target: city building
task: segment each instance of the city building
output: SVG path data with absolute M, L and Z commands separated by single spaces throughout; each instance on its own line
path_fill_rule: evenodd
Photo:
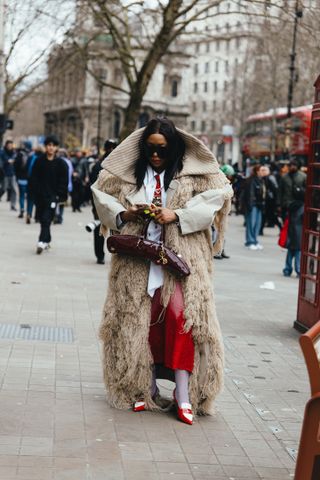
M 191 132 L 203 140 L 216 154 L 221 163 L 235 163 L 239 161 L 240 153 L 239 137 L 241 129 L 242 113 L 242 91 L 244 87 L 244 81 L 243 70 L 253 67 L 252 57 L 249 58 L 249 52 L 258 36 L 259 26 L 264 16 L 258 17 L 258 13 L 262 15 L 267 7 L 267 3 L 249 7 L 248 3 L 237 0 L 224 0 L 219 4 L 210 8 L 200 20 L 190 26 L 186 40 L 191 58 L 189 77 L 190 107 L 190 115 L 188 119 L 188 127 Z
M 15 109 L 10 114 L 10 120 L 13 120 L 13 130 L 6 130 L 4 137 L 4 142 L 8 139 L 13 140 L 16 146 L 19 146 L 22 142 L 27 140 L 32 143 L 33 147 L 37 147 L 38 145 L 43 143 L 44 127 L 44 111 L 45 91 L 45 87 L 41 85 L 19 103 Z
M 64 145 L 70 148 L 77 147 L 89 148 L 101 143 L 107 138 L 119 138 L 120 131 L 123 124 L 124 111 L 128 102 L 128 95 L 125 91 L 127 87 L 126 80 L 118 60 L 114 60 L 112 40 L 111 36 L 104 34 L 98 35 L 90 45 L 90 51 L 82 51 L 81 46 L 88 36 L 87 32 L 92 32 L 94 24 L 92 18 L 88 15 L 84 15 L 83 20 L 78 18 L 78 30 L 77 37 L 79 48 L 75 48 L 74 43 L 67 40 L 53 49 L 48 60 L 48 83 L 45 107 L 45 132 L 57 134 Z M 139 119 L 137 126 L 144 126 L 150 118 L 156 115 L 168 115 L 179 127 L 186 128 L 189 113 L 188 90 L 188 76 L 183 73 L 189 68 L 189 54 L 180 54 L 179 59 L 168 55 L 157 65 L 142 103 Z M 110 87 L 114 85 L 117 89 Z

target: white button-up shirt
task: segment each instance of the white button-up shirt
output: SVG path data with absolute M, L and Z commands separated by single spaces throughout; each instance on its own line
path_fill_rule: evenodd
M 162 267 L 151 262 L 150 266 L 147 290 L 148 294 L 153 298 L 155 291 L 163 285 L 164 279 L 163 271 Z M 154 193 L 156 186 L 157 182 L 155 176 L 158 174 L 149 166 L 148 166 L 144 180 L 144 184 L 147 202 L 149 204 L 151 204 L 154 197 Z M 151 221 L 148 228 L 147 235 L 147 239 L 154 241 L 159 241 L 161 237 L 161 226 L 153 221 Z M 161 194 L 162 206 L 165 207 L 166 205 L 166 192 L 164 188 L 164 171 L 160 175 Z

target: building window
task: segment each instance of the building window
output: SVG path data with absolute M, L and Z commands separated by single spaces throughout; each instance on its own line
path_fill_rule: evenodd
M 204 82 L 204 91 L 205 93 L 208 92 L 208 83 L 206 82 Z
M 218 89 L 218 82 L 216 81 L 213 82 L 214 93 L 216 93 Z
M 222 108 L 224 112 L 226 109 L 226 100 L 223 100 L 222 104 Z
M 207 43 L 206 46 L 206 52 L 209 53 L 210 51 L 210 43 Z
M 210 66 L 209 62 L 206 62 L 205 65 L 205 73 L 209 73 L 210 67 Z
M 230 48 L 230 42 L 228 39 L 226 42 L 226 51 L 229 52 Z
M 219 72 L 219 61 L 216 61 L 215 64 L 215 72 Z
M 191 130 L 194 131 L 196 130 L 196 122 L 197 121 L 193 120 L 191 122 Z
M 228 34 L 230 30 L 230 26 L 229 23 L 226 23 L 225 29 L 226 27 L 226 31 Z
M 227 91 L 228 87 L 228 82 L 226 81 L 224 81 L 224 91 Z
M 196 81 L 194 84 L 194 93 L 197 93 L 198 91 L 198 85 Z
M 211 123 L 211 129 L 214 130 L 215 130 L 216 126 L 216 124 L 215 120 L 212 120 Z
M 205 132 L 206 130 L 206 121 L 202 120 L 201 123 L 201 132 Z
M 173 80 L 172 82 L 171 89 L 171 96 L 173 97 L 177 97 L 178 95 L 178 82 L 177 80 Z
M 229 62 L 227 59 L 225 62 L 225 71 L 228 72 L 229 72 Z
M 202 102 L 203 111 L 206 112 L 207 110 L 207 105 L 205 101 Z
M 220 49 L 220 42 L 218 39 L 216 42 L 216 51 L 219 51 Z
M 217 23 L 216 27 L 216 31 L 219 32 L 220 31 L 220 27 Z
M 196 102 L 193 102 L 192 105 L 192 110 L 194 113 L 197 109 L 197 105 Z
M 213 110 L 216 110 L 217 104 L 216 105 L 216 100 L 213 100 Z
M 200 45 L 201 44 L 196 44 L 195 47 L 195 52 L 198 53 L 199 53 Z
M 237 49 L 240 48 L 241 40 L 238 36 L 236 39 L 236 47 Z
M 198 64 L 195 64 L 194 67 L 194 74 L 197 75 L 198 73 Z

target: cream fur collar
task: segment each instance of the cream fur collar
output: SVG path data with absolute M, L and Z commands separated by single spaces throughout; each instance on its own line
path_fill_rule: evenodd
M 107 159 L 103 161 L 102 165 L 105 170 L 114 175 L 129 183 L 135 184 L 136 182 L 134 175 L 134 165 L 139 153 L 139 141 L 144 128 L 140 128 L 131 134 L 109 155 Z M 185 131 L 177 129 L 182 136 L 186 144 L 186 153 L 185 153 L 183 170 L 179 173 L 178 177 L 189 175 L 201 175 L 214 174 L 219 172 L 219 166 L 217 160 L 207 147 L 198 139 Z

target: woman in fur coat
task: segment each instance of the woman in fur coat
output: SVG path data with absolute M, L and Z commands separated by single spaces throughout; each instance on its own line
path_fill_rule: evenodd
M 170 120 L 157 118 L 150 121 L 147 126 L 134 132 L 119 145 L 102 164 L 103 168 L 96 183 L 92 187 L 95 204 L 102 226 L 101 231 L 105 236 L 109 228 L 124 234 L 139 235 L 142 230 L 142 217 L 151 214 L 147 235 L 148 239 L 159 240 L 163 227 L 166 246 L 181 255 L 190 268 L 190 275 L 180 280 L 159 265 L 130 256 L 113 255 L 107 297 L 105 302 L 100 333 L 104 348 L 104 376 L 110 404 L 118 408 L 133 408 L 135 412 L 147 409 L 159 410 L 162 404 L 155 378 L 166 378 L 176 382 L 174 396 L 178 417 L 186 423 L 192 424 L 194 414 L 210 414 L 213 409 L 212 403 L 223 382 L 223 348 L 219 324 L 216 317 L 212 286 L 212 262 L 211 225 L 214 224 L 219 236 L 214 248 L 216 252 L 221 249 L 226 218 L 230 208 L 232 189 L 211 152 L 197 139 L 184 131 L 176 129 Z

